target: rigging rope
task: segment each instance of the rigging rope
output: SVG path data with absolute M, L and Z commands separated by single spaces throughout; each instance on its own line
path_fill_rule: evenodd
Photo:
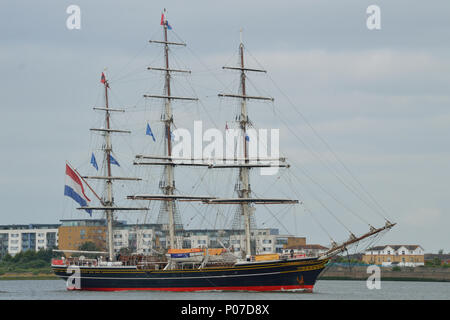
M 355 176 L 343 162 L 338 155 L 334 152 L 330 146 L 319 134 L 310 123 L 302 113 L 297 109 L 295 105 L 283 91 L 276 83 L 270 75 L 267 75 L 269 79 L 272 83 L 285 98 L 288 102 L 288 103 L 297 114 L 299 114 L 302 119 L 308 126 L 312 131 L 316 137 L 320 140 L 331 153 L 335 158 L 353 179 L 380 210 L 375 210 L 376 213 L 380 215 L 383 219 L 387 220 L 387 216 L 386 212 L 376 200 L 364 187 Z M 253 59 L 261 66 L 261 65 L 258 61 L 248 50 L 246 50 Z M 348 189 L 348 186 L 339 178 L 339 179 Z M 354 191 L 350 190 L 356 195 L 358 195 Z M 301 144 L 304 144 L 303 140 Z M 380 212 L 382 211 L 385 215 Z

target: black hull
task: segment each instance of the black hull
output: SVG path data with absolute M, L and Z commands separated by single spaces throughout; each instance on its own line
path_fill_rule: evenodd
M 209 291 L 213 290 L 230 291 L 290 291 L 294 290 L 311 291 L 319 274 L 324 268 L 328 260 L 312 259 L 299 259 L 272 261 L 235 265 L 230 267 L 214 267 L 190 270 L 153 270 L 137 269 L 133 267 L 82 267 L 51 265 L 54 273 L 61 278 L 67 281 L 68 289 L 104 291 L 137 290 L 176 291 Z

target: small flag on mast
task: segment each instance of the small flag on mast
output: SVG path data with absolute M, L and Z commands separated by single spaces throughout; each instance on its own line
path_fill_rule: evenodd
M 150 135 L 152 137 L 153 141 L 157 141 L 156 140 L 150 127 L 148 123 L 147 122 L 146 135 Z
M 95 158 L 94 153 L 92 153 L 91 160 L 90 162 L 97 171 L 98 171 L 98 166 Z
M 166 13 L 166 9 L 164 9 L 164 11 L 161 16 L 161 20 L 160 25 L 166 25 L 169 30 L 172 30 L 172 27 L 171 27 L 166 19 L 165 15 L 164 14 L 165 11 Z
M 111 155 L 110 156 L 110 163 L 113 164 L 114 164 L 120 167 L 120 166 L 116 159 Z
M 102 71 L 101 79 L 101 83 L 105 84 L 104 83 L 106 82 L 106 78 L 103 72 Z

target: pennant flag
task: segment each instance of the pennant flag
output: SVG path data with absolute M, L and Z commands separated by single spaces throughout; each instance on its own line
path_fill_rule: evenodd
M 250 137 L 247 135 L 246 134 L 245 140 L 248 141 L 250 140 Z
M 157 141 L 156 140 L 148 123 L 147 122 L 146 135 L 150 135 L 152 137 L 153 141 Z
M 116 164 L 114 165 L 120 166 L 118 162 L 117 162 L 115 158 L 114 159 L 112 155 L 110 155 L 110 163 L 112 164 Z
M 90 201 L 90 199 L 85 195 L 83 185 L 79 177 L 74 170 L 72 170 L 66 163 L 66 179 L 64 191 L 64 195 L 69 197 L 76 201 L 79 205 L 83 207 L 87 206 Z M 84 210 L 92 216 L 92 209 L 86 209 Z
M 90 162 L 97 171 L 98 171 L 98 166 L 94 155 L 92 152 L 91 160 Z
M 172 28 L 169 24 L 167 20 L 166 23 L 168 30 L 172 30 Z
M 164 15 L 162 12 L 161 21 L 160 25 L 164 25 L 165 21 Z
M 105 84 L 104 83 L 106 82 L 106 78 L 103 72 L 102 71 L 101 79 L 101 83 Z

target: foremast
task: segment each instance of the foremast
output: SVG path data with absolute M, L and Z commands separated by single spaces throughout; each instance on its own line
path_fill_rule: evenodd
M 112 144 L 111 133 L 130 133 L 130 131 L 124 130 L 112 129 L 110 122 L 111 112 L 125 112 L 125 109 L 111 109 L 109 106 L 109 98 L 108 91 L 110 88 L 109 83 L 103 72 L 101 80 L 104 86 L 104 91 L 105 107 L 95 107 L 92 109 L 103 111 L 105 115 L 105 128 L 92 128 L 91 131 L 100 132 L 104 135 L 105 143 L 103 149 L 105 166 L 104 167 L 104 174 L 101 176 L 80 176 L 88 186 L 101 203 L 101 206 L 93 207 L 80 207 L 79 210 L 97 210 L 105 212 L 107 225 L 107 241 L 108 257 L 109 261 L 115 261 L 113 237 L 114 212 L 118 210 L 124 210 L 128 211 L 135 210 L 147 210 L 147 208 L 127 207 L 119 207 L 115 206 L 113 192 L 113 180 L 126 180 L 137 181 L 141 180 L 140 178 L 124 177 L 113 176 L 111 167 L 112 163 Z M 95 192 L 91 186 L 87 183 L 86 179 L 103 180 L 105 181 L 105 194 L 103 197 L 99 197 Z

